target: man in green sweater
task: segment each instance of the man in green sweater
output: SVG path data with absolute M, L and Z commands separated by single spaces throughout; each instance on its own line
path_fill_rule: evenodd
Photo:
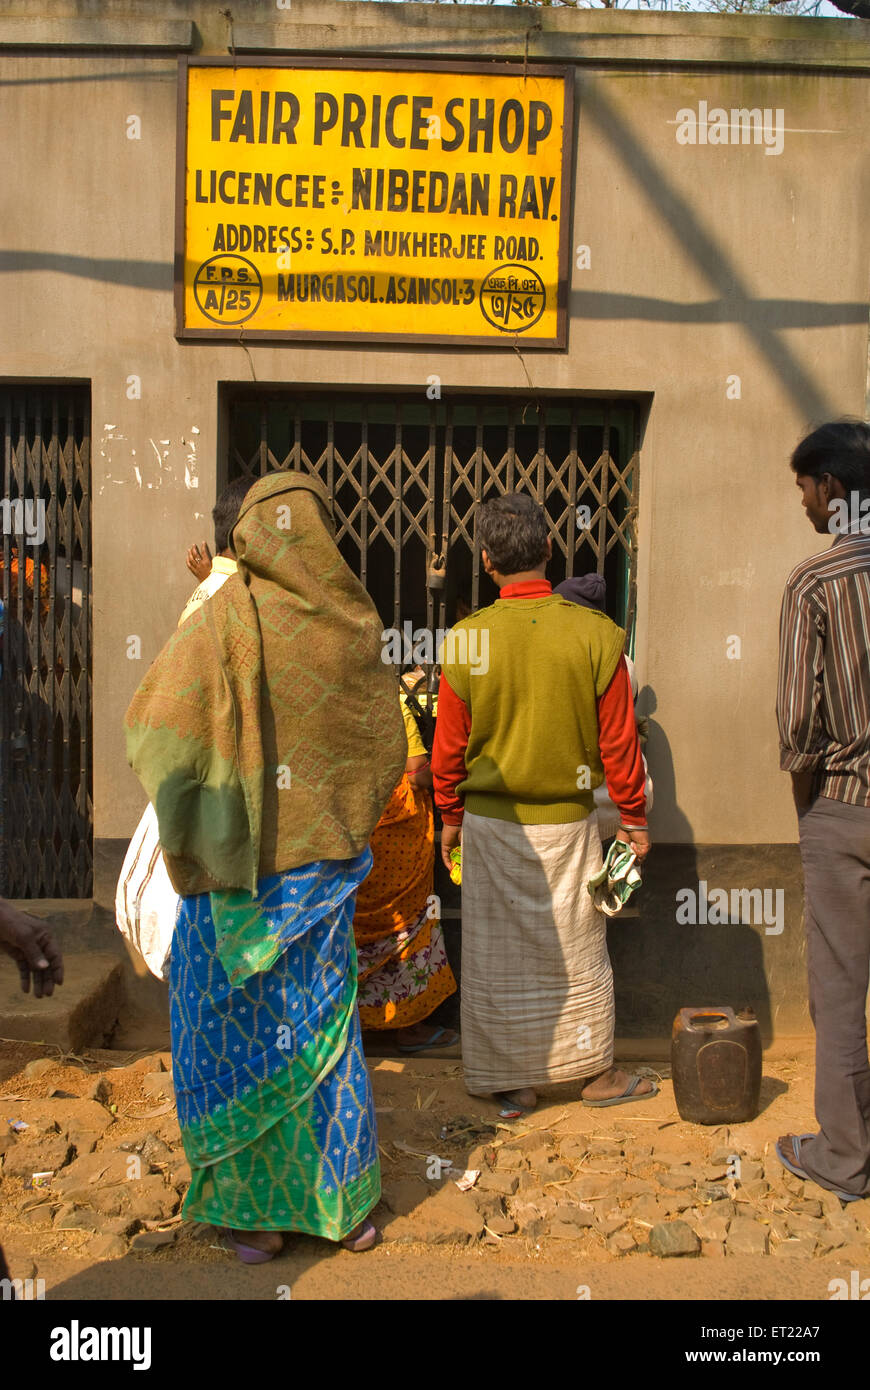
M 645 811 L 644 771 L 623 647 L 626 634 L 599 611 L 580 607 L 554 594 L 545 576 L 552 545 L 543 511 L 528 495 L 512 493 L 481 505 L 477 519 L 484 567 L 500 590 L 497 602 L 458 623 L 446 642 L 432 765 L 436 801 L 442 816 L 442 856 L 449 869 L 451 850 L 463 844 L 462 1046 L 466 1085 L 471 1094 L 495 1094 L 507 1116 L 535 1107 L 539 1085 L 582 1079 L 584 1104 L 600 1106 L 650 1098 L 656 1086 L 613 1067 L 614 1007 L 612 974 L 606 946 L 605 922 L 585 888 L 603 864 L 592 791 L 605 780 L 621 818 L 618 834 L 642 861 L 650 847 Z

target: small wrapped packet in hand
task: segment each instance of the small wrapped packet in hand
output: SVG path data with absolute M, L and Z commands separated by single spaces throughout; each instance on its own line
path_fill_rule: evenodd
M 609 917 L 618 915 L 642 881 L 642 877 L 635 852 L 623 841 L 615 839 L 608 851 L 601 871 L 588 880 L 587 888 L 596 908 Z

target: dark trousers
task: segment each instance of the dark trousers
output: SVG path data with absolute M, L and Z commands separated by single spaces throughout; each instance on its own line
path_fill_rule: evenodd
M 820 1132 L 801 1146 L 801 1164 L 820 1184 L 852 1194 L 870 1194 L 870 1063 L 868 1059 L 866 1014 L 870 953 L 870 808 L 857 807 L 820 796 L 799 819 L 800 843 L 805 882 L 805 920 L 807 937 L 810 1011 L 816 1033 L 815 1109 Z

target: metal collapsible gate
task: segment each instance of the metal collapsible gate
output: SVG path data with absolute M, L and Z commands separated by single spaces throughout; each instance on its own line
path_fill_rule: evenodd
M 444 400 L 413 397 L 265 389 L 228 395 L 229 477 L 260 476 L 275 469 L 306 469 L 321 478 L 333 499 L 337 540 L 343 554 L 376 603 L 385 627 L 442 630 L 466 611 L 492 602 L 497 592 L 482 568 L 474 518 L 478 502 L 508 491 L 527 491 L 545 507 L 553 542 L 553 559 L 547 572 L 554 584 L 568 576 L 595 571 L 606 576 L 608 613 L 627 631 L 627 650 L 633 646 L 636 589 L 639 413 L 635 404 L 560 397 L 533 398 L 456 395 Z
M 91 726 L 90 475 L 90 392 L 86 386 L 0 385 L 0 439 L 2 446 L 0 585 L 4 619 L 0 650 L 0 894 L 11 897 L 90 897 L 93 877 Z

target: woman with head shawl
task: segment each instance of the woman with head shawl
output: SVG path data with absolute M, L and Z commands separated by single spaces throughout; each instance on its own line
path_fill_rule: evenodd
M 282 1246 L 281 1231 L 299 1231 L 367 1249 L 376 1235 L 366 1216 L 380 1196 L 380 1181 L 372 1093 L 361 1045 L 352 923 L 355 892 L 371 868 L 370 836 L 405 764 L 405 734 L 391 673 L 381 660 L 381 624 L 374 607 L 335 547 L 327 494 L 317 479 L 299 472 L 261 478 L 246 496 L 231 536 L 239 570 L 175 632 L 146 675 L 126 714 L 128 757 L 156 810 L 166 867 L 181 900 L 173 941 L 169 982 L 174 1081 L 183 1143 L 193 1176 L 183 1210 L 189 1218 L 227 1228 L 240 1258 L 252 1263 L 268 1259 Z

